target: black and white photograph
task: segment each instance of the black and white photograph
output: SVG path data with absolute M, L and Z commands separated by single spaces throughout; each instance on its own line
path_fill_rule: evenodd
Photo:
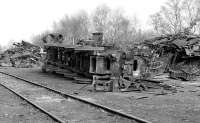
M 0 123 L 200 123 L 200 0 L 2 0 L 0 3 L 0 64 Z

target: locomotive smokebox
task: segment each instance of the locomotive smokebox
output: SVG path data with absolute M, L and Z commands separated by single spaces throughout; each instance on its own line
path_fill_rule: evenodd
M 103 38 L 103 33 L 101 32 L 95 32 L 93 33 L 92 34 L 92 38 L 96 43 L 97 46 L 102 46 Z

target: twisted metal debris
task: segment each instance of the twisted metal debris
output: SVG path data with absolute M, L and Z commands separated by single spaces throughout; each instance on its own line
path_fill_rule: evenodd
M 148 40 L 146 40 L 135 48 L 133 49 L 131 53 L 134 54 L 134 57 L 141 60 L 140 63 L 141 65 L 141 61 L 145 64 L 139 68 L 138 69 L 140 72 L 139 76 L 143 78 L 153 77 L 154 76 L 161 73 L 168 72 L 170 77 L 172 78 L 186 80 L 192 80 L 196 78 L 196 77 L 200 75 L 200 37 L 196 35 L 194 35 L 176 34 L 178 35 L 169 35 L 158 37 Z
M 39 46 L 37 46 L 32 44 L 25 41 L 23 41 L 19 43 L 13 43 L 13 45 L 14 47 L 7 50 L 2 54 L 1 55 L 1 59 L 0 59 L 2 63 L 4 62 L 8 64 L 11 64 L 12 67 L 32 67 L 34 65 L 40 64 L 40 63 L 42 59 L 41 52 L 40 53 L 41 49 Z

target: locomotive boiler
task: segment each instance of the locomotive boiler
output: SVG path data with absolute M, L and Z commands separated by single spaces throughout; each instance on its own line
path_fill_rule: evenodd
M 111 55 L 106 52 L 109 51 L 110 47 L 102 44 L 103 40 L 103 33 L 99 32 L 94 32 L 96 33 L 92 33 L 92 39 L 88 40 L 80 40 L 77 44 L 73 45 L 64 45 L 60 43 L 51 43 L 47 42 L 44 46 L 44 49 L 46 53 L 46 55 L 43 66 L 42 67 L 42 71 L 47 72 L 45 71 L 52 72 L 62 74 L 66 76 L 71 76 L 74 78 L 78 78 L 83 77 L 82 81 L 85 80 L 91 81 L 91 84 L 92 82 L 95 88 L 96 88 L 98 84 L 97 83 L 105 84 L 106 83 L 109 85 L 111 74 L 111 68 L 110 70 L 111 62 Z M 111 90 L 111 88 L 107 88 L 107 90 Z M 58 38 L 61 37 L 60 35 Z

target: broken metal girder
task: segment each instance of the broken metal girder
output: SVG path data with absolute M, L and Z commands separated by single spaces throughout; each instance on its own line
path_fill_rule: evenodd
M 122 77 L 120 77 L 118 81 L 118 84 L 120 91 L 124 92 L 133 91 L 143 91 L 147 90 L 147 86 L 146 88 L 145 84 L 143 84 L 139 82 L 138 82 L 135 80 L 130 81 L 130 80 L 125 79 Z

